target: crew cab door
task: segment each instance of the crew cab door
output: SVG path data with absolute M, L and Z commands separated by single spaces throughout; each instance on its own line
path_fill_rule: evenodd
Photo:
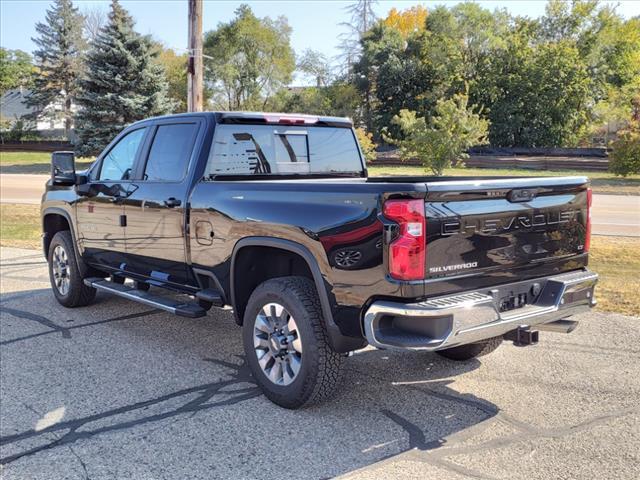
M 125 241 L 124 202 L 131 190 L 131 179 L 133 175 L 135 163 L 141 152 L 148 129 L 143 127 L 125 133 L 100 159 L 90 174 L 89 184 L 83 186 L 84 194 L 78 197 L 76 208 L 78 243 L 83 256 L 89 262 L 118 269 L 125 260 L 126 248 Z
M 156 122 L 151 128 L 149 141 L 136 169 L 136 180 L 132 182 L 131 191 L 125 202 L 127 270 L 164 283 L 173 283 L 181 285 L 194 284 L 187 265 L 186 243 L 185 239 L 187 204 L 190 185 L 189 165 L 192 159 L 196 138 L 201 127 L 201 119 L 187 117 L 183 119 L 170 119 Z

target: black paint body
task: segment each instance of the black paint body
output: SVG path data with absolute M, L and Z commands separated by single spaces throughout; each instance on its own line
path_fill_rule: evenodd
M 64 217 L 71 227 L 81 259 L 88 265 L 106 273 L 119 273 L 157 285 L 192 294 L 203 287 L 203 277 L 208 277 L 241 316 L 243 308 L 235 294 L 251 274 L 234 261 L 244 248 L 280 249 L 298 256 L 307 266 L 318 288 L 332 342 L 336 350 L 347 351 L 365 344 L 362 328 L 362 314 L 368 304 L 377 299 L 392 299 L 410 302 L 433 296 L 486 287 L 581 269 L 587 265 L 587 255 L 583 252 L 586 229 L 588 179 L 581 177 L 510 178 L 412 177 L 367 178 L 364 163 L 360 177 L 233 177 L 203 178 L 219 113 L 200 113 L 150 119 L 127 128 L 118 138 L 135 127 L 150 126 L 129 181 L 100 183 L 92 180 L 105 154 L 101 155 L 87 172 L 86 185 L 58 186 L 49 181 L 42 205 L 45 249 L 51 239 L 54 216 Z M 427 260 L 425 280 L 405 282 L 390 279 L 387 266 L 388 243 L 393 240 L 397 225 L 383 217 L 382 205 L 389 198 L 419 198 L 425 200 L 427 228 Z M 141 180 L 146 156 L 156 124 L 194 121 L 198 126 L 185 179 L 175 182 L 148 182 Z M 533 190 L 532 199 L 513 201 L 510 191 Z

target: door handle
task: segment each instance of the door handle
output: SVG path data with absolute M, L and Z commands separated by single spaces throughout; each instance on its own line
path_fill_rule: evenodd
M 176 197 L 170 197 L 164 201 L 165 206 L 169 208 L 172 208 L 177 207 L 181 205 L 181 201 L 180 200 L 175 198 Z

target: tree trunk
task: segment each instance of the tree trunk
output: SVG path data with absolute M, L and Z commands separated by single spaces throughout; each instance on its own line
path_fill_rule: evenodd
M 71 97 L 68 95 L 66 95 L 64 103 L 64 132 L 65 138 L 68 142 L 70 139 L 70 133 L 72 124 L 71 105 Z

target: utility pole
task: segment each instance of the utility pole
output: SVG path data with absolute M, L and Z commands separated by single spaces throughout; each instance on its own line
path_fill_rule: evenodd
M 189 53 L 188 70 L 188 97 L 187 106 L 189 112 L 197 112 L 203 110 L 203 43 L 202 28 L 203 6 L 203 0 L 188 0 L 188 49 Z

